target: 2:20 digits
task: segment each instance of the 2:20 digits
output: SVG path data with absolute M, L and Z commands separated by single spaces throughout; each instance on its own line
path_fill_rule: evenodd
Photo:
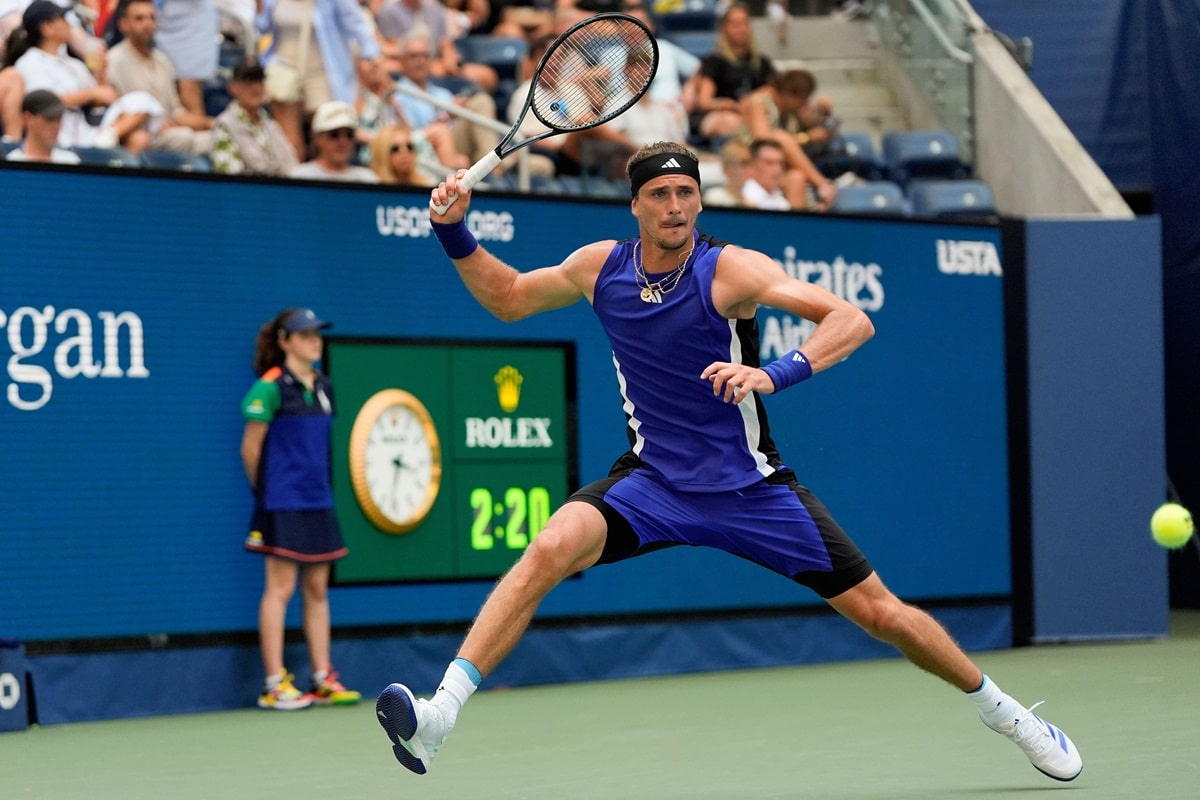
M 551 514 L 550 492 L 546 487 L 534 486 L 526 490 L 520 487 L 510 487 L 504 490 L 503 502 L 496 501 L 491 490 L 484 487 L 476 487 L 470 491 L 470 504 L 473 511 L 473 520 L 471 528 L 471 547 L 475 550 L 491 550 L 495 545 L 497 539 L 502 539 L 509 549 L 524 549 L 544 528 Z

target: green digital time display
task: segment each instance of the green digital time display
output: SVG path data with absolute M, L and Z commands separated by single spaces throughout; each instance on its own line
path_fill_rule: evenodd
M 324 362 L 333 383 L 336 406 L 333 461 L 336 512 L 350 554 L 334 564 L 334 584 L 491 579 L 503 574 L 545 527 L 552 513 L 565 501 L 573 481 L 573 344 L 543 343 L 488 345 L 329 337 Z M 417 429 L 406 408 L 418 404 L 430 421 L 439 446 L 432 456 L 440 473 L 433 502 L 399 525 L 388 519 L 386 502 L 392 492 L 405 496 L 409 456 L 393 459 L 388 446 L 415 448 L 408 435 Z M 406 400 L 405 408 L 376 411 L 392 396 Z M 410 478 L 427 488 L 430 467 L 422 458 L 424 473 Z
M 551 511 L 550 491 L 545 487 L 535 486 L 527 489 L 519 487 L 509 487 L 503 491 L 503 501 L 493 499 L 493 491 L 484 487 L 477 487 L 470 492 L 470 504 L 474 514 L 471 530 L 471 547 L 476 550 L 492 550 L 498 541 L 510 549 L 522 550 L 538 535 L 548 521 Z

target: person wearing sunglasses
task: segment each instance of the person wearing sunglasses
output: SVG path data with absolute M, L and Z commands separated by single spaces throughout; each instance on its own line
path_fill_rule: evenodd
M 291 170 L 290 177 L 329 181 L 379 183 L 379 177 L 370 169 L 352 163 L 357 149 L 356 136 L 358 116 L 353 107 L 343 101 L 328 101 L 317 108 L 311 125 L 313 157 Z
M 419 149 L 413 130 L 405 125 L 384 125 L 373 138 L 370 148 L 370 166 L 382 183 L 424 187 L 434 187 L 439 182 L 421 170 L 418 159 Z

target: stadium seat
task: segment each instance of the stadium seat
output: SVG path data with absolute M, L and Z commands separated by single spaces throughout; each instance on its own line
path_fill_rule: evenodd
M 520 64 L 528 49 L 528 44 L 523 38 L 513 37 L 500 37 L 483 34 L 472 34 L 457 40 L 455 44 L 464 61 L 492 66 L 500 80 L 520 81 Z
M 202 87 L 204 108 L 206 116 L 215 117 L 225 111 L 232 99 L 228 91 L 226 79 L 218 75 L 203 82 Z
M 188 172 L 211 172 L 211 164 L 207 158 L 190 154 L 162 150 L 146 149 L 140 155 L 142 166 L 148 168 Z
M 993 195 L 990 189 L 984 182 L 970 179 L 954 180 L 922 180 L 912 182 L 908 188 L 908 196 L 911 203 L 913 216 L 938 218 L 994 215 L 996 211 Z
M 885 133 L 882 138 L 882 159 L 885 165 L 888 179 L 905 187 L 911 179 L 928 178 L 965 178 L 969 176 L 969 167 L 961 160 L 961 149 L 955 136 L 949 130 L 929 130 L 925 131 L 894 131 Z
M 663 38 L 672 42 L 687 52 L 699 58 L 703 58 L 715 51 L 717 35 L 716 30 L 682 30 L 664 34 Z
M 135 168 L 140 167 L 142 163 L 138 157 L 123 147 L 90 147 L 79 146 L 70 148 L 80 159 L 82 164 L 115 167 Z
M 840 188 L 830 211 L 852 214 L 862 214 L 866 213 L 893 216 L 909 216 L 911 212 L 910 203 L 899 186 L 889 181 L 872 181 Z
M 813 157 L 814 162 L 827 177 L 834 178 L 849 171 L 869 181 L 881 180 L 884 176 L 884 168 L 870 134 L 866 132 L 848 132 L 841 132 L 824 150 Z

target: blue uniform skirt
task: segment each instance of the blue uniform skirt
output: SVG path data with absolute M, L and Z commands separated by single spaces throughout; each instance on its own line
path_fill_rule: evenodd
M 342 538 L 340 527 L 333 509 L 274 511 L 256 509 L 251 519 L 251 528 L 244 545 L 247 550 L 281 557 L 304 563 L 314 563 L 336 560 L 348 554 Z

